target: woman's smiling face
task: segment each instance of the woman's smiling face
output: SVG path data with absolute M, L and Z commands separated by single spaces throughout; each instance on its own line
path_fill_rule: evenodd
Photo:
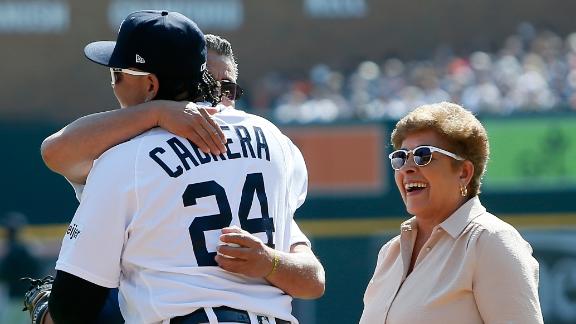
M 395 171 L 395 182 L 406 206 L 408 213 L 419 217 L 432 218 L 446 218 L 462 205 L 462 198 L 460 190 L 462 182 L 462 169 L 461 164 L 455 166 L 454 159 L 439 152 L 432 152 L 432 159 L 428 165 L 420 167 L 414 163 L 412 152 L 410 153 L 405 163 L 399 170 Z M 402 149 L 411 150 L 419 146 L 428 145 L 451 151 L 447 141 L 434 131 L 430 130 L 424 130 L 408 134 L 402 142 Z

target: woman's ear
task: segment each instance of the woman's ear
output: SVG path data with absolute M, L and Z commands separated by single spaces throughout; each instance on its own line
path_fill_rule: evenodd
M 470 182 L 474 174 L 474 166 L 472 162 L 468 160 L 466 160 L 462 162 L 460 173 L 460 178 L 462 182 L 467 186 Z

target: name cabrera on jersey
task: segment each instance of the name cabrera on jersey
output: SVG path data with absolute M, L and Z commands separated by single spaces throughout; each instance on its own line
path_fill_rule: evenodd
M 275 249 L 287 252 L 294 243 L 309 242 L 293 220 L 294 211 L 305 201 L 307 183 L 307 173 L 301 153 L 274 125 L 262 118 L 231 109 L 217 114 L 227 138 L 227 152 L 220 155 L 205 154 L 189 141 L 160 129 L 154 129 L 109 150 L 95 162 L 81 195 L 81 202 L 70 226 L 74 229 L 65 235 L 56 268 L 70 273 L 104 287 L 120 287 L 120 306 L 127 323 L 153 323 L 189 313 L 200 307 L 228 306 L 298 322 L 291 314 L 291 297 L 262 279 L 254 279 L 224 271 L 214 261 L 221 228 L 234 225 L 247 230 Z

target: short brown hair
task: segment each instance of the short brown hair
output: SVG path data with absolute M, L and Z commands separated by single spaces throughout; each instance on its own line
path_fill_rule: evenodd
M 400 148 L 404 139 L 409 135 L 418 131 L 429 130 L 435 131 L 439 135 L 446 139 L 451 146 L 450 149 L 458 155 L 472 162 L 474 166 L 474 173 L 468 188 L 468 196 L 472 197 L 480 193 L 481 179 L 486 169 L 486 165 L 489 158 L 489 146 L 488 137 L 485 129 L 478 119 L 469 111 L 456 104 L 447 102 L 433 104 L 420 106 L 398 121 L 391 135 L 391 141 L 395 149 Z

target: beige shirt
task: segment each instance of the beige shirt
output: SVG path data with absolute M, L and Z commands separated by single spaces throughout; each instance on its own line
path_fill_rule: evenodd
M 417 232 L 416 219 L 412 218 L 401 225 L 401 234 L 384 245 L 380 251 L 375 271 L 364 294 L 364 309 L 360 324 L 437 323 L 441 324 L 460 323 L 515 323 L 520 324 L 543 323 L 538 294 L 538 263 L 532 256 L 532 248 L 513 227 L 487 212 L 476 196 L 467 202 L 441 224 L 435 227 L 431 236 L 423 247 L 409 276 L 407 272 Z

